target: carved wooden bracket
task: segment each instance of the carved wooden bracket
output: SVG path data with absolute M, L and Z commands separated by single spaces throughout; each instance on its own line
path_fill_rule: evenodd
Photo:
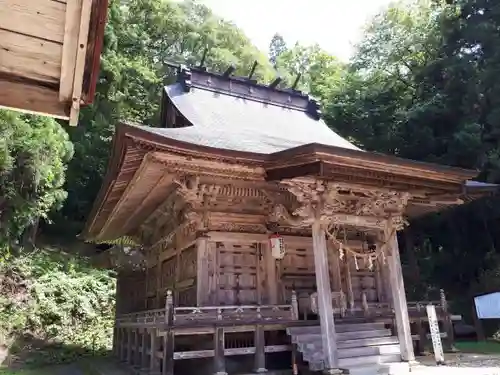
M 215 200 L 221 189 L 221 185 L 200 183 L 200 176 L 189 176 L 179 180 L 174 180 L 174 183 L 178 185 L 177 193 L 194 209 L 199 209 L 206 206 L 211 201 Z
M 295 197 L 299 206 L 291 211 L 281 203 L 275 204 L 269 219 L 276 222 L 282 221 L 291 226 L 302 227 L 311 225 L 313 221 L 318 220 L 328 225 L 333 224 L 384 229 L 388 220 L 395 226 L 402 227 L 405 222 L 403 214 L 410 197 L 410 193 L 393 191 L 379 191 L 367 188 L 347 186 L 340 184 L 318 180 L 297 180 L 282 180 L 282 186 Z

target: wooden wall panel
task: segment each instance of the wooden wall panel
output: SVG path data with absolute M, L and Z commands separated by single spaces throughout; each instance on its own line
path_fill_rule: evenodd
M 173 289 L 175 285 L 176 257 L 171 257 L 165 260 L 161 263 L 160 280 L 160 290 L 169 289 Z
M 295 290 L 299 296 L 302 295 L 310 294 L 316 291 L 316 280 L 312 244 L 309 246 L 294 246 L 285 244 L 286 248 L 285 257 L 280 262 L 280 268 L 279 272 L 281 291 L 281 298 L 282 302 L 290 302 L 291 294 L 292 290 Z
M 25 78 L 31 79 L 48 83 L 59 84 L 61 69 L 61 64 L 62 44 L 35 38 L 20 34 L 0 29 L 0 53 L 1 59 L 0 72 L 6 73 Z
M 215 245 L 217 260 L 217 268 L 216 277 L 218 290 L 217 293 L 217 302 L 222 305 L 257 304 L 260 291 L 257 289 L 261 286 L 259 280 L 260 258 L 258 248 L 258 243 L 235 244 L 230 242 L 216 242 Z
M 2 29 L 11 31 L 30 36 L 60 43 L 63 44 L 64 34 L 66 4 L 57 1 L 49 0 L 0 0 L 0 24 Z
M 176 265 L 177 271 L 177 280 L 174 288 L 176 292 L 177 299 L 176 304 L 180 306 L 197 306 L 197 291 L 196 287 L 197 285 L 196 281 L 197 275 L 197 249 L 196 245 L 193 245 L 179 253 Z

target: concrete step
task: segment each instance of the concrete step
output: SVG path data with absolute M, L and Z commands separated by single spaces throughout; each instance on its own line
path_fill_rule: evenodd
M 375 365 L 371 365 L 351 366 L 348 370 L 350 375 L 401 375 L 410 374 L 408 363 L 396 362 L 394 363 L 387 363 Z
M 340 324 L 335 325 L 336 332 L 339 333 L 357 331 L 377 330 L 385 329 L 385 324 L 382 322 L 371 322 L 369 323 Z M 321 329 L 319 325 L 314 326 L 302 327 L 293 327 L 287 328 L 287 332 L 289 335 L 308 334 L 321 333 Z
M 383 345 L 399 344 L 399 339 L 395 336 L 385 336 L 383 337 L 378 337 L 359 339 L 347 340 L 337 343 L 338 349 L 353 348 L 360 347 L 365 347 Z
M 366 347 L 362 347 L 343 349 L 338 349 L 338 354 L 339 358 L 346 358 L 367 356 L 382 355 L 400 354 L 400 344 L 394 344 L 392 345 L 385 345 Z M 303 354 L 304 359 L 311 358 L 316 355 L 317 352 L 322 359 L 323 349 L 322 343 L 315 342 L 317 343 L 302 345 L 299 349 Z
M 362 347 L 368 347 L 373 346 L 386 345 L 399 344 L 398 338 L 394 336 L 389 336 L 387 337 L 378 337 L 359 339 L 349 340 L 338 342 L 337 345 L 338 349 L 342 349 Z M 305 347 L 309 344 L 315 344 L 316 340 L 311 340 L 302 340 L 296 344 L 299 346 L 301 345 Z M 321 336 L 317 336 L 317 341 L 321 341 Z M 299 338 L 303 338 L 303 336 L 299 336 Z
M 387 355 L 376 355 L 359 357 L 343 358 L 339 358 L 339 366 L 342 368 L 348 368 L 365 365 L 371 365 L 387 363 L 394 362 L 401 362 L 401 354 L 389 354 Z
M 339 358 L 347 358 L 365 356 L 379 355 L 400 354 L 400 344 L 394 344 L 392 345 L 383 345 L 377 346 L 363 347 L 343 349 L 338 349 L 338 354 Z
M 341 343 L 345 341 L 358 340 L 372 338 L 391 337 L 392 333 L 389 329 L 381 329 L 377 330 L 361 331 L 338 333 L 337 336 L 337 343 Z M 308 342 L 321 341 L 321 333 L 311 334 L 292 335 L 292 343 L 304 343 Z
M 347 370 L 350 375 L 404 375 L 409 373 L 409 367 L 407 363 L 397 362 L 400 361 L 400 357 L 395 355 L 389 356 L 376 356 L 352 358 L 340 359 L 339 364 L 340 368 Z M 324 364 L 322 360 L 317 358 L 313 358 L 308 363 L 310 371 L 320 371 L 324 369 Z

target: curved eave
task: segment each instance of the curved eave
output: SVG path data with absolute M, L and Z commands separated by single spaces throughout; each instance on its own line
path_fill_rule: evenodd
M 117 126 L 107 172 L 82 236 L 88 239 L 98 236 L 101 224 L 96 225 L 96 221 L 99 216 L 104 216 L 104 222 L 108 219 L 105 215 L 110 215 L 114 207 L 125 191 L 127 185 L 135 175 L 146 154 L 152 151 L 164 152 L 181 156 L 189 157 L 195 160 L 211 160 L 231 164 L 237 164 L 252 167 L 261 167 L 266 169 L 268 180 L 275 180 L 307 176 L 315 176 L 321 178 L 333 178 L 337 168 L 344 168 L 347 174 L 354 174 L 361 171 L 367 174 L 369 181 L 379 180 L 385 176 L 396 176 L 403 182 L 411 177 L 414 179 L 414 186 L 421 187 L 421 190 L 439 193 L 459 194 L 463 189 L 465 180 L 475 176 L 477 172 L 461 169 L 411 161 L 395 157 L 317 144 L 310 144 L 271 154 L 264 154 L 221 149 L 184 142 L 151 132 L 132 124 L 121 123 Z M 425 184 L 430 181 L 437 185 L 433 188 Z M 282 174 L 285 170 L 292 171 L 293 175 Z M 404 183 L 400 189 L 406 189 Z

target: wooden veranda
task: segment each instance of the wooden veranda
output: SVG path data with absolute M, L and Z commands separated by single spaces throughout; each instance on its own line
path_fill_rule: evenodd
M 396 232 L 404 228 L 409 218 L 444 209 L 471 199 L 467 182 L 477 172 L 417 162 L 364 151 L 332 132 L 321 119 L 316 101 L 299 91 L 261 85 L 250 79 L 179 67 L 178 82 L 164 89 L 160 128 L 123 123 L 117 127 L 109 168 L 83 236 L 99 243 L 127 237 L 128 245 L 106 251 L 108 266 L 119 268 L 117 288 L 117 316 L 114 347 L 117 356 L 140 371 L 173 375 L 175 361 L 213 357 L 212 373 L 226 374 L 225 358 L 244 354 L 253 356 L 253 371 L 262 373 L 272 361 L 265 359 L 279 352 L 291 352 L 291 360 L 285 365 L 296 373 L 299 365 L 332 374 L 368 366 L 374 371 L 406 371 L 415 360 L 414 343 L 427 341 L 425 301 L 407 303 Z M 451 344 L 453 339 L 452 319 L 443 292 L 434 302 L 442 325 L 442 334 Z

